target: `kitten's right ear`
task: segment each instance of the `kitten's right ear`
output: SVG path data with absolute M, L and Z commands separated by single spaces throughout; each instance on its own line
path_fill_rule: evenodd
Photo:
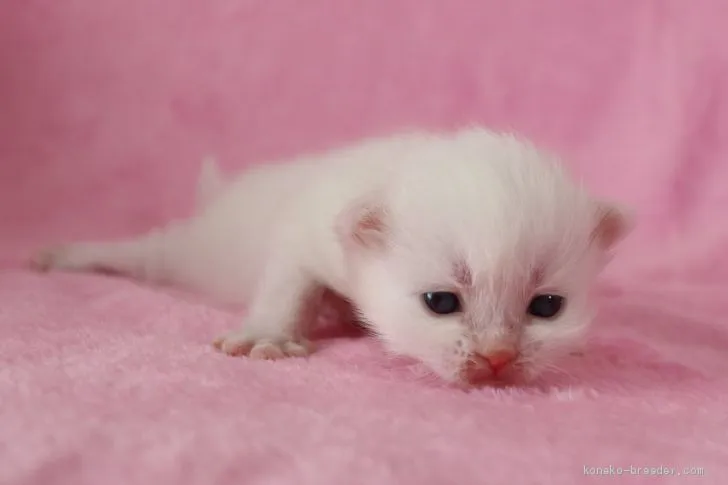
M 336 222 L 336 232 L 342 244 L 347 248 L 370 251 L 382 250 L 386 247 L 388 231 L 386 211 L 381 203 L 375 202 L 376 198 L 368 197 L 357 201 L 340 213 Z
M 615 246 L 631 232 L 634 226 L 634 220 L 632 214 L 625 207 L 603 201 L 598 201 L 596 211 L 596 223 L 592 233 L 592 240 L 602 249 L 606 251 L 611 250 Z

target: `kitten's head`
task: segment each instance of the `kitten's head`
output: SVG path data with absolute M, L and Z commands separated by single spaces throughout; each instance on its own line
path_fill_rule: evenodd
M 611 249 L 626 235 L 630 226 L 622 210 L 592 198 L 570 181 L 558 165 L 521 140 L 471 129 L 449 137 L 424 137 L 396 163 L 394 172 L 383 190 L 358 201 L 341 215 L 338 229 L 353 284 L 353 300 L 364 321 L 380 336 L 391 351 L 419 359 L 442 378 L 452 382 L 475 383 L 512 377 L 533 378 L 577 344 L 592 318 L 588 302 L 591 284 L 606 262 Z

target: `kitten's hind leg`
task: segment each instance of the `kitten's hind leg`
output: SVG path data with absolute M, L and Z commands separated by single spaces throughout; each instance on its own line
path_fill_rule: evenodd
M 166 279 L 170 263 L 179 244 L 180 233 L 183 227 L 171 226 L 166 228 L 152 231 L 143 235 L 117 241 L 90 241 L 58 245 L 38 251 L 30 260 L 30 266 L 40 271 L 49 271 L 53 270 L 83 272 L 90 271 L 108 272 L 148 281 L 161 282 Z

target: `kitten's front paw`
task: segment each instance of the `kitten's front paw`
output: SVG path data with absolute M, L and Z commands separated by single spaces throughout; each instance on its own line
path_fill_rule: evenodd
M 304 357 L 310 354 L 312 350 L 311 343 L 303 339 L 296 340 L 288 339 L 259 339 L 253 338 L 246 332 L 242 330 L 238 330 L 219 337 L 213 341 L 213 346 L 219 351 L 231 356 L 247 356 L 253 359 L 272 360 L 280 359 L 288 357 Z

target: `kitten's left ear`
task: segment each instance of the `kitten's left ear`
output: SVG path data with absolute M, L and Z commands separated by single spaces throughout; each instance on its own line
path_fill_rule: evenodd
M 339 215 L 336 222 L 336 232 L 344 247 L 366 252 L 378 252 L 386 247 L 389 230 L 387 214 L 380 198 L 373 196 L 368 196 L 354 202 Z
M 602 201 L 598 201 L 596 205 L 596 223 L 592 232 L 592 240 L 601 249 L 605 251 L 609 251 L 626 237 L 633 229 L 634 223 L 632 214 L 625 208 L 609 202 Z

